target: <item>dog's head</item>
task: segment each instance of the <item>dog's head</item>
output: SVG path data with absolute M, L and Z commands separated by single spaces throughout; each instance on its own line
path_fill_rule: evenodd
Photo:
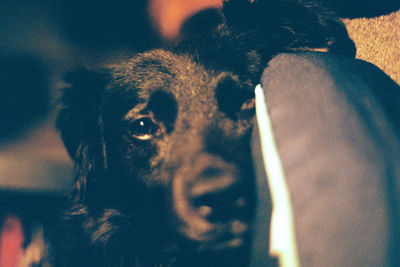
M 250 148 L 250 134 L 254 109 L 253 84 L 232 72 L 209 69 L 199 63 L 190 55 L 164 50 L 154 50 L 136 56 L 111 68 L 104 74 L 82 71 L 72 74 L 75 86 L 65 91 L 64 102 L 69 102 L 60 115 L 59 123 L 65 143 L 78 165 L 79 173 L 76 188 L 80 201 L 85 203 L 89 212 L 103 218 L 105 210 L 123 214 L 124 222 L 107 232 L 103 229 L 93 229 L 92 239 L 101 238 L 111 243 L 116 230 L 124 232 L 116 235 L 137 243 L 129 246 L 141 246 L 151 249 L 162 250 L 172 246 L 197 251 L 225 251 L 241 248 L 248 243 L 249 224 L 252 214 L 254 182 Z M 77 96 L 92 87 L 84 103 Z M 106 226 L 99 224 L 99 228 Z
M 225 21 L 210 31 L 188 37 L 175 49 L 158 49 L 136 55 L 101 72 L 83 70 L 72 73 L 66 79 L 72 86 L 65 90 L 63 100 L 64 106 L 57 121 L 65 144 L 77 167 L 77 180 L 74 187 L 72 216 L 77 218 L 85 234 L 77 238 L 95 246 L 93 250 L 101 256 L 98 264 L 121 262 L 135 266 L 245 266 L 248 259 L 252 218 L 254 209 L 254 177 L 250 146 L 250 136 L 254 113 L 254 88 L 268 59 L 276 53 L 306 46 L 314 48 L 322 46 L 350 53 L 339 39 L 351 43 L 343 26 L 334 18 L 317 13 L 316 8 L 295 4 L 286 11 L 265 1 L 255 1 L 250 4 L 245 1 L 232 0 L 224 6 Z M 306 21 L 310 21 L 314 28 L 310 30 Z

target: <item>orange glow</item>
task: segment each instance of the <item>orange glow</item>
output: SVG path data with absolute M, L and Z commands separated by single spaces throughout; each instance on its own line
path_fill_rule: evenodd
M 23 231 L 21 223 L 17 216 L 10 215 L 6 217 L 5 216 L 0 234 L 0 267 L 18 267 L 18 262 L 22 255 L 23 251 L 22 245 L 24 240 Z
M 149 7 L 151 16 L 154 22 L 156 27 L 164 39 L 172 40 L 177 38 L 179 34 L 181 26 L 186 19 L 192 15 L 204 9 L 209 8 L 218 8 L 222 6 L 222 0 L 151 0 Z

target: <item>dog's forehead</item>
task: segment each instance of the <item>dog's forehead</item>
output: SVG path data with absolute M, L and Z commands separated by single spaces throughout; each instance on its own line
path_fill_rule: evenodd
M 113 67 L 113 84 L 118 83 L 119 86 L 135 91 L 138 97 L 142 99 L 148 99 L 155 91 L 162 90 L 169 92 L 177 98 L 184 98 L 200 96 L 205 97 L 214 97 L 214 92 L 215 88 L 222 77 L 230 75 L 235 79 L 236 75 L 231 75 L 227 72 L 216 71 L 205 67 L 196 62 L 191 55 L 185 54 L 179 54 L 166 50 L 157 49 L 144 53 L 139 54 L 132 58 L 124 62 Z

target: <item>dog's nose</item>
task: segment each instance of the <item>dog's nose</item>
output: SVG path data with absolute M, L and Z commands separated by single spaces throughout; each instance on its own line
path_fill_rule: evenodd
M 244 237 L 248 231 L 249 208 L 246 208 L 249 201 L 242 177 L 240 177 L 238 169 L 232 164 L 227 162 L 216 156 L 204 155 L 198 158 L 191 166 L 187 166 L 181 169 L 174 179 L 172 188 L 175 212 L 181 224 L 179 230 L 185 237 L 198 244 L 200 248 L 216 250 L 225 248 L 236 247 L 242 245 Z
M 234 168 L 227 167 L 225 168 L 211 166 L 206 168 L 199 173 L 194 182 L 188 189 L 190 190 L 189 194 L 193 207 L 197 208 L 201 215 L 211 221 L 227 221 L 236 216 L 240 215 L 240 209 L 243 208 L 246 203 L 245 197 L 241 195 L 241 191 L 239 186 L 240 180 L 235 174 Z

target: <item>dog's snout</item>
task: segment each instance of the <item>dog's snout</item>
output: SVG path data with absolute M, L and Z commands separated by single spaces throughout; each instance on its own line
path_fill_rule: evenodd
M 196 161 L 190 166 L 185 167 L 180 170 L 174 179 L 173 184 L 173 198 L 176 215 L 181 223 L 181 228 L 179 229 L 183 235 L 196 243 L 199 243 L 200 247 L 211 249 L 227 246 L 228 247 L 239 246 L 243 237 L 248 230 L 248 226 L 244 215 L 248 201 L 246 193 L 242 190 L 243 179 L 239 174 L 237 167 L 216 156 L 206 154 L 198 157 Z
M 233 186 L 238 182 L 239 178 L 237 175 L 238 172 L 235 167 L 230 164 L 226 163 L 216 163 L 212 163 L 199 169 L 194 168 L 193 179 L 193 183 L 191 187 L 191 196 L 196 197 L 201 196 L 207 194 L 214 194 L 221 191 L 225 190 Z

